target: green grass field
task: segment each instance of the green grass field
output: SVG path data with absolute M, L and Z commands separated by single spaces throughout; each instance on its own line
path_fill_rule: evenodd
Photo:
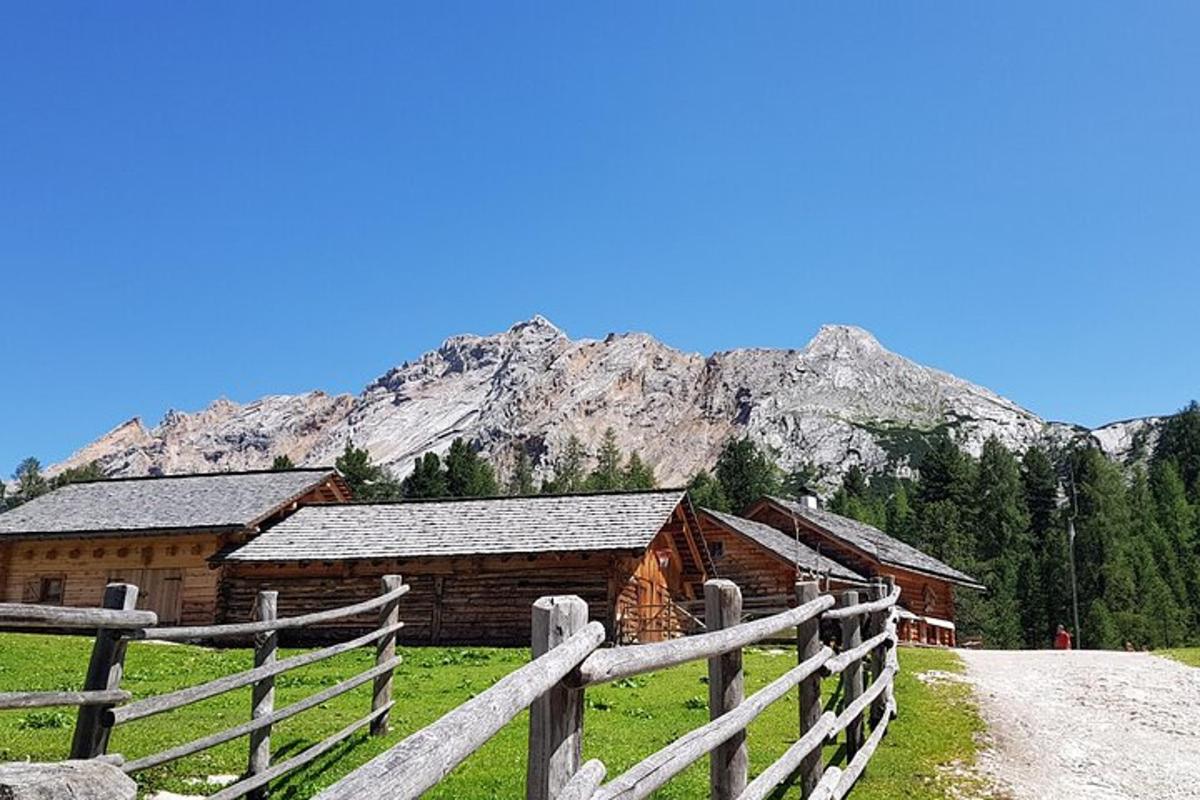
M 964 686 L 953 683 L 924 684 L 914 676 L 927 670 L 958 671 L 958 659 L 947 651 L 903 649 L 896 691 L 900 714 L 853 795 L 858 800 L 906 797 L 919 800 L 949 797 L 952 785 L 941 765 L 973 762 L 976 734 L 983 728 Z M 403 737 L 484 689 L 527 660 L 527 651 L 517 649 L 403 648 L 404 664 L 396 672 L 392 733 L 381 740 L 361 734 L 303 770 L 273 785 L 273 798 L 306 799 Z M 588 690 L 585 718 L 585 757 L 603 759 L 612 777 L 707 719 L 703 663 L 641 676 Z M 251 652 L 136 643 L 129 646 L 124 686 L 137 697 L 153 695 L 251 667 Z M 0 691 L 69 689 L 80 686 L 90 647 L 90 639 L 0 634 Z M 115 729 L 110 750 L 134 759 L 247 720 L 249 711 L 248 688 Z M 527 720 L 522 714 L 428 796 L 438 798 L 511 798 L 523 795 Z M 74 719 L 74 710 L 0 711 L 0 760 L 64 758 L 67 752 Z M 370 703 L 369 685 L 276 726 L 272 745 L 276 758 L 294 754 L 367 713 Z M 139 783 L 147 790 L 165 789 L 185 794 L 208 794 L 213 790 L 197 783 L 209 775 L 236 774 L 245 768 L 246 742 L 244 738 L 138 775 Z M 793 694 L 771 707 L 748 729 L 752 776 L 776 759 L 795 738 L 797 713 Z M 296 701 L 372 664 L 373 654 L 361 650 L 278 678 L 276 707 Z M 755 649 L 746 655 L 747 694 L 761 687 L 794 664 L 793 653 Z M 703 760 L 659 791 L 660 798 L 698 798 L 706 795 L 707 767 Z M 777 794 L 778 799 L 798 797 L 796 790 Z
M 1165 656 L 1189 665 L 1195 667 L 1200 667 L 1200 648 L 1179 648 L 1159 651 L 1157 654 Z

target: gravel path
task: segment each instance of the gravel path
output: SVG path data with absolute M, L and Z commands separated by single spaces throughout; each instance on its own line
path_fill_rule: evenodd
M 1200 670 L 1143 653 L 1081 651 L 960 651 L 992 738 L 991 748 L 981 755 L 981 768 L 1020 800 L 1095 800 L 1200 798 Z

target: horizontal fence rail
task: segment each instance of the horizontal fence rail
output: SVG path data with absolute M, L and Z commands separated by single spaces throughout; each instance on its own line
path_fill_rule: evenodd
M 526 800 L 637 800 L 648 797 L 705 755 L 710 759 L 710 796 L 716 800 L 765 800 L 791 779 L 800 780 L 804 797 L 841 800 L 861 777 L 895 713 L 894 679 L 897 672 L 895 611 L 900 593 L 890 582 L 874 581 L 864 602 L 854 590 L 836 597 L 819 594 L 816 581 L 797 584 L 794 608 L 744 623 L 740 591 L 729 581 L 712 580 L 706 584 L 705 633 L 651 644 L 598 650 L 604 635 L 598 622 L 587 623 L 587 605 L 577 597 L 542 598 L 533 608 L 533 660 L 319 794 L 318 800 L 409 800 L 423 795 L 527 707 L 530 712 Z M 588 687 L 701 659 L 709 662 L 710 722 L 678 738 L 605 783 L 607 768 L 600 760 L 582 761 L 584 693 Z M 745 730 L 767 707 L 797 690 L 800 715 L 799 736 L 780 758 L 749 782 Z M 795 628 L 798 664 L 747 698 L 743 698 L 742 648 Z M 838 710 L 821 708 L 820 680 L 839 675 Z M 820 621 L 840 623 L 840 653 L 820 642 Z M 845 735 L 844 764 L 822 764 L 822 748 Z
M 359 615 L 375 610 L 396 600 L 410 591 L 410 585 L 402 585 L 396 589 L 366 601 L 349 606 L 293 617 L 246 623 L 237 623 L 205 626 L 148 628 L 136 631 L 133 638 L 161 641 L 205 640 L 227 638 L 244 638 L 263 633 L 300 629 Z
M 0 603 L 0 628 L 47 628 L 85 630 L 104 629 L 130 631 L 151 627 L 158 623 L 155 612 L 132 609 L 78 608 L 7 603 Z

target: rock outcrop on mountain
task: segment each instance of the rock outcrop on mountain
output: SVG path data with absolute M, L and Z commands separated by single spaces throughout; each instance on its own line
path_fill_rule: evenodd
M 852 326 L 828 325 L 800 350 L 747 349 L 717 353 L 707 358 L 674 349 L 643 333 L 613 334 L 602 340 L 573 340 L 540 315 L 493 336 L 453 336 L 436 349 L 375 379 L 357 396 L 314 393 L 269 397 L 243 405 L 222 399 L 196 414 L 172 411 L 152 430 L 134 418 L 74 454 L 54 470 L 95 461 L 110 475 L 267 468 L 276 456 L 287 455 L 297 464 L 331 464 L 348 442 L 370 450 L 372 457 L 404 475 L 421 452 L 445 450 L 456 436 L 469 439 L 505 473 L 521 447 L 529 453 L 539 474 L 548 475 L 572 434 L 594 451 L 606 428 L 612 427 L 624 452 L 636 451 L 655 468 L 660 485 L 682 484 L 700 468 L 710 468 L 725 440 L 745 434 L 777 451 L 784 467 L 812 464 L 830 487 L 851 464 L 903 473 L 914 465 L 930 432 L 946 427 L 963 448 L 975 454 L 992 434 L 1012 448 L 1023 449 L 1036 442 L 1060 443 L 1089 435 L 1114 458 L 1127 458 L 1152 445 L 1157 420 L 1134 420 L 1093 430 L 1048 422 L 991 391 L 889 352 L 869 332 Z

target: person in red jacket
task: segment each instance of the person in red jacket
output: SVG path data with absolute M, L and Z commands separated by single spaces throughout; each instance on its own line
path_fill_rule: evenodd
M 1060 623 L 1057 627 L 1053 645 L 1055 650 L 1068 650 L 1072 649 L 1072 636 Z

